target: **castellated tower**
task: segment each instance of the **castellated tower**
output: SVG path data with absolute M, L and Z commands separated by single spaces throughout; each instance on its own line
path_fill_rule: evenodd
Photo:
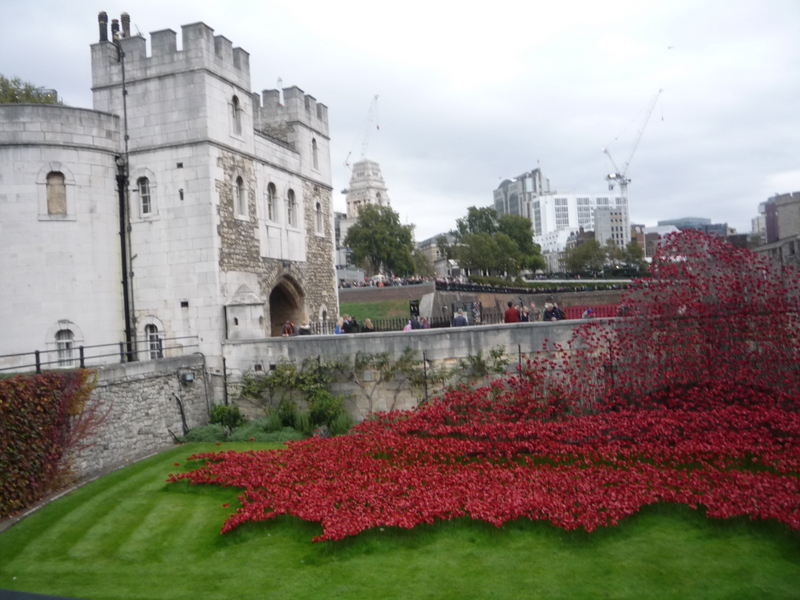
M 346 197 L 347 218 L 353 220 L 357 219 L 360 207 L 367 204 L 376 204 L 380 206 L 390 206 L 387 188 L 378 163 L 368 159 L 363 159 L 353 164 L 352 173 Z
M 120 115 L 128 134 L 127 159 L 130 188 L 131 252 L 136 279 L 132 283 L 137 322 L 151 321 L 171 334 L 199 334 L 220 339 L 250 339 L 279 334 L 285 321 L 318 321 L 335 316 L 338 307 L 333 256 L 331 177 L 327 107 L 297 87 L 280 90 L 265 90 L 261 95 L 250 93 L 249 54 L 202 22 L 183 26 L 179 51 L 175 31 L 167 29 L 150 33 L 151 48 L 148 56 L 145 37 L 124 31 L 112 32 L 112 41 L 101 40 L 91 48 L 94 109 Z M 238 318 L 243 296 L 248 298 L 248 318 Z
M 9 184 L 31 214 L 17 209 L 7 231 L 27 232 L 6 240 L 9 252 L 51 257 L 47 250 L 58 241 L 63 260 L 55 273 L 43 257 L 33 274 L 20 271 L 0 295 L 0 312 L 10 311 L 16 297 L 32 286 L 28 279 L 54 283 L 55 296 L 37 288 L 36 295 L 49 298 L 48 309 L 24 322 L 14 348 L 0 347 L 6 354 L 41 347 L 43 337 L 53 346 L 67 334 L 84 345 L 115 343 L 130 335 L 137 340 L 187 337 L 196 340 L 211 369 L 222 367 L 227 344 L 279 335 L 285 320 L 318 322 L 337 317 L 338 307 L 335 268 L 328 108 L 297 87 L 252 94 L 249 54 L 202 22 L 182 26 L 179 50 L 176 31 L 165 29 L 151 33 L 149 44 L 143 35 L 130 35 L 130 17 L 113 20 L 109 36 L 107 13 L 99 13 L 99 41 L 91 45 L 93 110 L 66 107 L 0 108 L 0 198 L 7 197 Z M 91 272 L 94 288 L 69 284 L 86 279 Z M 63 240 L 72 240 L 77 249 L 67 255 Z

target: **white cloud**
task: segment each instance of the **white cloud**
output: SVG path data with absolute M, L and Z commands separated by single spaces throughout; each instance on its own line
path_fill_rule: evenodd
M 251 54 L 252 90 L 274 87 L 279 76 L 286 85 L 298 85 L 330 108 L 335 196 L 348 183 L 343 161 L 351 149 L 360 156 L 362 129 L 371 97 L 379 93 L 380 132 L 372 131 L 368 155 L 381 163 L 395 210 L 417 224 L 418 240 L 452 228 L 470 205 L 487 206 L 499 181 L 540 165 L 556 188 L 602 192 L 610 165 L 599 149 L 610 142 L 615 160 L 625 161 L 642 121 L 643 111 L 658 88 L 665 89 L 629 169 L 632 221 L 649 223 L 690 214 L 727 222 L 746 231 L 759 203 L 774 193 L 800 189 L 800 113 L 795 109 L 800 92 L 800 4 L 793 0 L 756 3 L 746 0 L 682 0 L 660 3 L 634 1 L 586 2 L 501 1 L 473 6 L 438 0 L 379 3 L 367 0 L 242 2 L 232 5 L 209 0 L 166 2 L 143 0 L 99 6 L 84 0 L 29 2 L 0 0 L 0 72 L 56 88 L 71 105 L 91 107 L 89 45 L 97 40 L 96 12 L 104 8 L 112 18 L 129 9 L 134 29 L 144 33 L 202 20 Z

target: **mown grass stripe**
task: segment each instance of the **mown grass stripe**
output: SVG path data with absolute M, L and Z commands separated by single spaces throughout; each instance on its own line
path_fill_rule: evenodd
M 191 452 L 218 449 L 212 444 L 174 449 L 144 465 L 123 471 L 109 483 L 104 479 L 62 499 L 0 535 L 0 588 L 92 599 L 168 599 L 359 598 L 571 598 L 797 598 L 800 582 L 800 534 L 775 523 L 750 522 L 745 519 L 714 521 L 684 506 L 651 505 L 615 528 L 566 532 L 545 523 L 511 522 L 501 529 L 466 519 L 421 526 L 412 530 L 374 529 L 342 542 L 313 544 L 308 541 L 322 530 L 318 526 L 287 517 L 263 524 L 247 524 L 223 537 L 217 532 L 234 505 L 238 489 L 165 484 L 165 479 Z M 110 500 L 117 502 L 93 528 L 91 520 L 99 505 Z M 77 529 L 88 525 L 94 530 L 83 536 Z

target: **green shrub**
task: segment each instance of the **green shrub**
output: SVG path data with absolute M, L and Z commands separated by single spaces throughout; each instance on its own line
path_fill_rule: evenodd
M 287 427 L 271 432 L 266 432 L 262 429 L 253 426 L 249 424 L 235 430 L 229 437 L 227 441 L 236 442 L 246 442 L 250 441 L 261 442 L 281 442 L 304 439 L 308 436 L 291 427 Z
M 299 411 L 299 410 L 294 413 L 294 428 L 299 431 L 307 435 L 311 435 L 313 428 L 310 417 L 310 413 L 307 411 Z
M 353 420 L 350 414 L 344 411 L 343 411 L 335 417 L 328 426 L 330 432 L 333 436 L 346 434 L 353 425 Z
M 324 389 L 320 389 L 309 397 L 309 413 L 312 426 L 325 425 L 330 425 L 336 417 L 344 411 L 342 404 L 344 399 L 340 396 L 336 396 Z
M 308 436 L 290 427 L 286 427 L 281 430 L 265 434 L 264 439 L 258 441 L 273 442 L 280 442 L 300 440 L 304 439 Z
M 266 416 L 257 419 L 253 422 L 264 431 L 268 433 L 280 430 L 283 426 L 280 414 L 274 410 L 270 410 Z
M 226 441 L 226 431 L 224 426 L 217 423 L 195 428 L 186 433 L 182 438 L 178 438 L 181 442 L 205 442 Z
M 297 411 L 297 404 L 292 400 L 284 398 L 280 402 L 277 410 L 282 426 L 294 426 L 295 420 L 295 415 Z
M 249 423 L 234 430 L 228 438 L 228 441 L 235 442 L 242 442 L 251 441 L 264 442 L 283 441 L 290 432 L 280 429 L 277 431 L 267 432 L 256 423 Z M 306 437 L 291 428 L 284 428 L 298 435 L 290 435 L 287 439 L 302 439 Z
M 242 415 L 238 406 L 215 405 L 212 409 L 209 416 L 209 422 L 212 424 L 219 424 L 232 430 L 246 423 L 246 418 Z

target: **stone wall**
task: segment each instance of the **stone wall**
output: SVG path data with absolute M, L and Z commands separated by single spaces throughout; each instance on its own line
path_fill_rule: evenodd
M 98 369 L 98 380 L 91 400 L 99 403 L 100 412 L 106 415 L 97 432 L 88 442 L 90 446 L 75 456 L 74 465 L 78 475 L 82 477 L 131 462 L 149 454 L 164 450 L 175 443 L 175 437 L 184 434 L 183 418 L 188 429 L 207 424 L 210 397 L 204 376 L 204 358 L 198 354 L 186 357 L 108 366 Z M 193 375 L 193 382 L 184 382 L 181 377 L 187 374 Z
M 503 346 L 509 356 L 509 369 L 513 370 L 519 361 L 532 353 L 552 349 L 554 344 L 566 344 L 582 320 L 567 321 L 489 325 L 413 331 L 319 336 L 301 336 L 225 343 L 223 350 L 226 361 L 229 398 L 235 401 L 239 395 L 239 384 L 244 373 L 267 373 L 273 365 L 285 360 L 300 365 L 304 359 L 320 357 L 322 361 L 347 360 L 351 362 L 357 353 L 373 354 L 387 352 L 396 359 L 409 347 L 417 360 L 422 360 L 424 353 L 430 367 L 452 367 L 461 359 L 482 352 L 485 357 L 492 348 Z M 335 385 L 334 392 L 353 396 L 346 406 L 353 417 L 360 421 L 371 410 L 403 409 L 415 407 L 426 391 L 418 388 L 395 394 L 395 383 L 377 388 L 370 399 L 354 382 L 342 382 Z M 371 391 L 377 375 L 368 371 L 357 373 L 358 380 Z M 239 405 L 246 410 L 253 407 L 243 400 Z M 609 323 L 613 320 L 597 319 L 598 322 Z

